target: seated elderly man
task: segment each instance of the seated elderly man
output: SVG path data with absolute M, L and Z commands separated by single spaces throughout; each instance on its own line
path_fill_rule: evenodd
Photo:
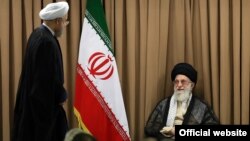
M 166 140 L 173 139 L 175 135 L 175 125 L 206 125 L 219 124 L 218 120 L 212 109 L 205 103 L 193 95 L 192 91 L 197 81 L 197 72 L 190 64 L 186 63 L 180 63 L 175 65 L 172 71 L 171 76 L 174 86 L 174 94 L 171 96 L 166 98 L 159 103 L 156 107 L 151 114 L 145 127 L 145 134 L 150 137 L 154 137 L 158 139 L 156 140 L 162 141 Z

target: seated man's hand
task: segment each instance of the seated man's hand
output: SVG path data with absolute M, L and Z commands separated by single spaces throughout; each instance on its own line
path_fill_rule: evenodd
M 173 137 L 175 134 L 175 128 L 173 127 L 165 127 L 167 126 L 163 127 L 160 131 L 164 136 L 169 137 Z

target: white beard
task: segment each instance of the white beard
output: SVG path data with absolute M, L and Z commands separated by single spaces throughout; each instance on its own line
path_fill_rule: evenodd
M 176 98 L 177 101 L 182 102 L 188 100 L 190 96 L 191 92 L 191 88 L 187 88 L 184 90 L 176 90 L 175 88 L 174 94 Z

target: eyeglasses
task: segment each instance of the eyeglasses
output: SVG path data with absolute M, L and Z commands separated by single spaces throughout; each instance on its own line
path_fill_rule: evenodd
M 193 83 L 191 81 L 185 80 L 179 80 L 181 81 L 177 80 L 174 80 L 173 83 L 175 85 L 179 85 L 177 84 L 181 83 L 181 85 L 186 86 L 190 83 Z
M 65 21 L 63 21 L 64 26 L 67 26 L 69 23 L 69 21 L 67 20 Z
M 65 19 L 61 18 L 58 18 L 58 20 L 61 20 L 64 26 L 67 26 L 69 23 L 69 21 Z

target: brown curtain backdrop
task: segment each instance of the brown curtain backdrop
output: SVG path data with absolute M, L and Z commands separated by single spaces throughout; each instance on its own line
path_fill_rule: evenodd
M 133 141 L 137 141 L 142 140 L 144 133 L 144 126 L 150 113 L 159 101 L 165 97 L 171 95 L 173 91 L 173 86 L 170 77 L 172 67 L 179 62 L 187 62 L 192 64 L 198 71 L 198 82 L 195 89 L 195 94 L 203 98 L 211 105 L 222 124 L 249 124 L 250 76 L 250 4 L 250 0 L 103 0 L 103 4 L 110 33 L 113 47 L 117 61 L 118 68 L 129 125 L 131 137 Z M 25 52 L 27 40 L 32 30 L 41 24 L 38 14 L 42 7 L 53 0 L 0 0 L 0 102 L 0 140 L 6 141 L 10 141 L 11 130 L 13 119 L 13 112 L 20 73 Z M 69 98 L 65 107 L 68 116 L 70 127 L 76 127 L 77 123 L 73 113 L 74 92 L 75 84 L 75 68 L 78 56 L 78 51 L 83 18 L 86 5 L 86 0 L 68 0 L 70 7 L 69 18 L 70 22 L 64 34 L 59 40 L 62 48 L 64 64 L 65 86 L 69 94 Z

